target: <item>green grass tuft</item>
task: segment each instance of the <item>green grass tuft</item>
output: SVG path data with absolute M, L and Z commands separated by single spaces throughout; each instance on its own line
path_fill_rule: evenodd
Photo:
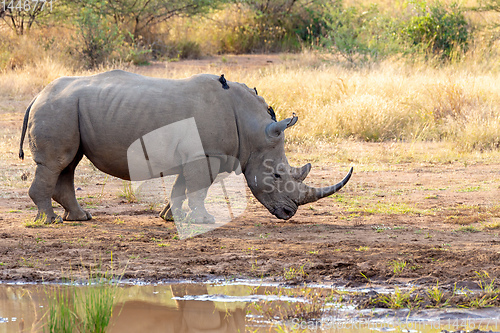
M 37 228 L 44 227 L 47 225 L 45 224 L 46 218 L 46 214 L 42 213 L 39 217 L 34 219 L 34 220 L 31 218 L 26 219 L 23 224 L 24 224 L 25 227 L 30 228 Z

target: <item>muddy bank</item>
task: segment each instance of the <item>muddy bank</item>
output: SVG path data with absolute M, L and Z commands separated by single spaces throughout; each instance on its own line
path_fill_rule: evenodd
M 500 271 L 500 239 L 497 227 L 500 165 L 478 165 L 463 167 L 444 165 L 410 170 L 374 171 L 356 171 L 346 190 L 337 195 L 300 208 L 296 216 L 287 221 L 277 220 L 250 195 L 244 214 L 214 230 L 188 239 L 179 239 L 174 222 L 166 222 L 157 216 L 159 208 L 143 203 L 130 203 L 122 195 L 123 182 L 116 179 L 107 179 L 88 165 L 81 168 L 77 194 L 83 205 L 92 212 L 94 219 L 90 221 L 32 228 L 25 225 L 36 213 L 26 191 L 29 181 L 19 181 L 22 188 L 5 188 L 0 203 L 0 281 L 59 281 L 64 278 L 83 276 L 89 272 L 112 272 L 126 279 L 139 279 L 145 281 L 161 281 L 175 279 L 203 280 L 218 277 L 264 278 L 272 281 L 303 282 L 316 282 L 355 286 L 372 283 L 434 285 L 439 281 L 440 285 L 456 283 L 475 284 L 479 280 L 477 272 L 486 272 L 492 278 L 498 278 Z M 323 166 L 312 171 L 310 177 L 311 184 L 321 184 L 325 178 L 339 179 L 347 166 Z M 479 186 L 479 190 L 467 190 L 472 186 Z

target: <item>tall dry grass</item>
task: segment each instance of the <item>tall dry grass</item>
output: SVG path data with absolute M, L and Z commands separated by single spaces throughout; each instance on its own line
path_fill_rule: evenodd
M 395 59 L 357 68 L 347 67 L 335 61 L 328 55 L 307 51 L 297 55 L 285 56 L 281 65 L 253 69 L 232 67 L 223 70 L 229 80 L 244 82 L 249 86 L 258 88 L 259 92 L 276 111 L 279 118 L 289 117 L 294 111 L 299 115 L 301 123 L 287 131 L 289 140 L 299 142 L 333 141 L 347 139 L 372 142 L 403 141 L 407 142 L 426 141 L 440 141 L 449 142 L 462 151 L 500 149 L 500 75 L 498 71 L 492 71 L 473 54 L 469 58 L 458 63 L 431 67 L 425 62 L 409 62 Z M 63 75 L 86 75 L 96 72 L 77 70 L 65 62 L 51 56 L 50 52 L 34 48 L 30 45 L 17 44 L 35 60 L 13 68 L 7 68 L 0 72 L 0 98 L 21 99 L 30 99 L 52 80 Z M 128 70 L 145 72 L 153 76 L 177 78 L 184 77 L 200 72 L 199 67 L 176 72 L 159 69 L 151 70 L 130 66 Z M 212 71 L 219 75 L 221 68 L 206 68 L 202 71 Z
M 0 97 L 19 98 L 24 98 L 27 96 L 34 95 L 38 92 L 46 85 L 58 77 L 65 75 L 72 75 L 76 74 L 75 67 L 76 61 L 66 52 L 71 38 L 69 33 L 61 29 L 54 29 L 49 33 L 45 30 L 41 30 L 34 32 L 28 36 L 17 36 L 10 31 L 3 31 L 0 35 Z M 60 39 L 50 38 L 53 35 L 59 35 Z
M 454 142 L 459 149 L 470 150 L 496 149 L 500 147 L 500 77 L 498 73 L 474 73 L 463 67 L 452 66 L 436 68 L 419 65 L 410 65 L 396 61 L 385 61 L 370 68 L 350 69 L 334 64 L 324 64 L 317 67 L 305 67 L 298 64 L 290 67 L 286 65 L 263 73 L 256 73 L 246 79 L 252 82 L 273 106 L 281 118 L 288 116 L 295 112 L 302 118 L 301 126 L 293 127 L 288 134 L 294 140 L 324 140 L 352 138 L 358 140 L 375 142 L 393 140 L 416 141 L 429 140 Z
M 0 97 L 21 98 L 25 98 L 28 96 L 34 96 L 52 81 L 61 76 L 72 75 L 76 74 L 75 70 L 49 58 L 44 58 L 25 66 L 19 70 L 7 70 L 0 74 Z

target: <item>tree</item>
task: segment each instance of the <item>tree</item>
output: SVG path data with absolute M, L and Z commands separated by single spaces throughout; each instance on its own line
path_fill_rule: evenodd
M 112 52 L 120 46 L 123 41 L 123 37 L 120 33 L 117 25 L 109 21 L 107 17 L 97 10 L 90 8 L 82 8 L 77 17 L 78 32 L 80 44 L 78 48 L 88 68 L 95 68 L 105 63 Z M 104 1 L 92 0 L 88 3 L 98 4 Z
M 92 2 L 81 0 L 67 2 L 77 6 L 86 8 L 93 7 L 94 10 L 98 11 L 114 21 L 114 23 L 128 30 L 133 36 L 136 39 L 156 25 L 166 21 L 175 16 L 184 15 L 193 15 L 218 5 L 223 0 L 126 0 L 112 0 Z

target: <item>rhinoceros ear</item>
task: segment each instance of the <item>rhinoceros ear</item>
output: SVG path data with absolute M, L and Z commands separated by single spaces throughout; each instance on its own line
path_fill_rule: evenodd
M 293 117 L 282 120 L 282 121 L 270 123 L 266 128 L 265 132 L 268 137 L 277 137 L 287 128 L 292 126 L 297 122 L 298 118 L 294 113 Z

